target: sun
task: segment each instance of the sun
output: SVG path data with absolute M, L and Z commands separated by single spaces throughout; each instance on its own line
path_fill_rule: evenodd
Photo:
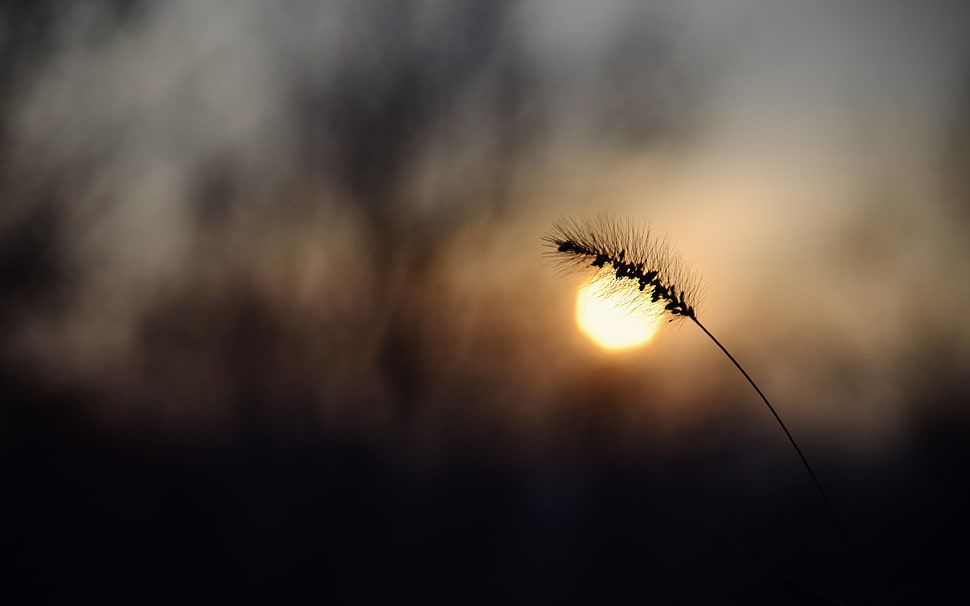
M 578 326 L 593 342 L 603 349 L 613 351 L 625 350 L 642 345 L 650 341 L 659 327 L 663 316 L 662 304 L 651 304 L 633 281 L 619 281 L 609 272 L 581 286 L 578 292 L 576 312 Z

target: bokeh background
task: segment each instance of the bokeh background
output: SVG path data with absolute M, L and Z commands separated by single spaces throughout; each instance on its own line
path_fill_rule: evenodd
M 965 590 L 970 416 L 970 5 L 955 1 L 416 1 L 6 1 L 0 4 L 0 435 L 6 552 L 16 561 L 1 592 L 52 601 L 91 596 L 135 603 L 439 599 L 457 603 L 826 603 L 937 603 Z M 558 218 L 603 211 L 645 222 L 672 241 L 707 285 L 699 316 L 758 380 L 806 451 L 842 516 L 860 561 L 852 561 L 785 437 L 741 376 L 695 326 L 670 324 L 646 348 L 605 354 L 579 334 L 573 313 L 580 276 L 562 275 L 543 255 L 542 236 Z

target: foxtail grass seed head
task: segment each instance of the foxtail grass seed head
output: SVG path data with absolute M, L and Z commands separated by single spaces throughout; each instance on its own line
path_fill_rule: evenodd
M 607 293 L 616 297 L 633 313 L 654 313 L 658 310 L 672 320 L 683 318 L 696 319 L 698 282 L 682 259 L 673 252 L 667 239 L 659 240 L 652 238 L 648 227 L 630 221 L 620 220 L 606 214 L 594 216 L 560 220 L 543 239 L 551 250 L 546 254 L 567 270 L 578 270 L 587 274 L 590 282 L 611 282 L 613 286 Z

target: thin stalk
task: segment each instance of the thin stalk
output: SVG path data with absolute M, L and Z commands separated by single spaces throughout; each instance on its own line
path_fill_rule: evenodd
M 783 430 L 788 439 L 798 455 L 803 465 L 809 474 L 816 488 L 826 505 L 835 523 L 837 529 L 851 557 L 858 563 L 858 559 L 853 548 L 839 516 L 834 506 L 824 490 L 819 480 L 793 436 L 769 401 L 754 381 L 731 354 L 704 325 L 700 323 L 696 317 L 689 316 L 701 329 L 722 351 L 748 381 L 761 398 Z

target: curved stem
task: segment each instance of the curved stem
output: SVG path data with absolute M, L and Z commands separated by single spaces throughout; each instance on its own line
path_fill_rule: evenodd
M 828 497 L 816 475 L 793 436 L 769 401 L 754 381 L 722 344 L 694 316 L 689 316 L 701 329 L 721 350 L 736 367 L 755 390 L 761 398 L 785 433 L 788 439 L 794 448 L 805 468 L 808 472 L 815 486 L 826 505 L 836 525 L 838 531 L 847 548 L 850 555 L 857 562 L 859 561 L 854 551 L 835 508 Z

